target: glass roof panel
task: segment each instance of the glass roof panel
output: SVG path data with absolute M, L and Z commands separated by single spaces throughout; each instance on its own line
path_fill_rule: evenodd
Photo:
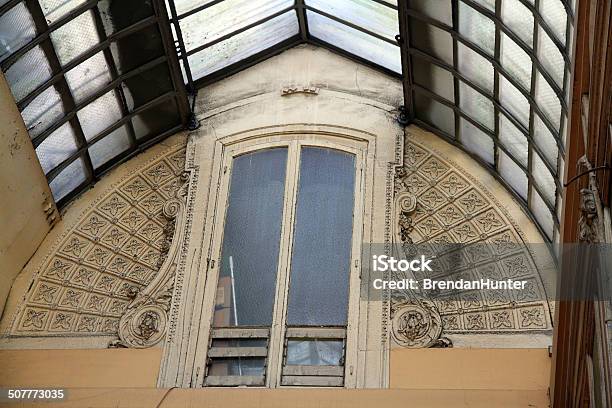
M 398 46 L 384 41 L 365 33 L 333 20 L 312 11 L 308 10 L 306 14 L 308 21 L 310 34 L 319 39 L 355 55 L 398 73 L 402 73 L 400 48 Z
M 255 27 L 251 28 L 201 51 L 189 56 L 189 63 L 194 79 L 202 78 L 230 65 L 241 61 L 255 54 L 296 35 L 300 32 L 296 13 L 292 10 Z
M 51 190 L 56 201 L 60 201 L 71 192 L 87 181 L 86 169 L 82 158 L 78 158 L 61 171 L 50 183 Z
M 326 13 L 330 14 L 394 41 L 395 37 L 399 31 L 398 15 L 397 10 L 371 0 L 336 0 L 332 1 L 324 0 L 305 0 L 306 6 L 311 6 Z
M 31 16 L 24 3 L 19 3 L 0 17 L 0 40 L 0 62 L 36 37 L 36 30 Z
M 259 21 L 293 5 L 294 0 L 226 0 L 187 17 L 181 20 L 181 28 L 186 48 L 188 52 L 218 39 Z

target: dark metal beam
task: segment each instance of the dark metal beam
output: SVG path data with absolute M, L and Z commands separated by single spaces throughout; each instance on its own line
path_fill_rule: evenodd
M 402 79 L 404 102 L 404 112 L 399 112 L 406 117 L 400 118 L 400 123 L 405 124 L 411 123 L 414 119 L 415 115 L 414 100 L 412 91 L 413 85 L 413 78 L 412 59 L 409 53 L 410 41 L 410 30 L 408 12 L 408 0 L 398 0 L 398 9 L 399 33 L 396 39 L 399 44 L 401 52 L 402 72 Z

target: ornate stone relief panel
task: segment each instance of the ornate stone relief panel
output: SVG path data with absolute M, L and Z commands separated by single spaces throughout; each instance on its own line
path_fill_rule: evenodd
M 416 272 L 414 277 L 419 280 L 426 278 L 449 280 L 510 279 L 528 281 L 525 291 L 463 291 L 452 294 L 429 292 L 419 299 L 412 298 L 408 295 L 394 294 L 391 304 L 391 335 L 396 345 L 411 347 L 445 346 L 449 343 L 441 336 L 460 333 L 511 333 L 551 330 L 550 312 L 541 278 L 531 253 L 524 243 L 520 228 L 494 196 L 466 171 L 434 150 L 412 141 L 407 141 L 404 156 L 404 165 L 396 170 L 395 193 L 395 242 L 403 244 L 416 244 L 420 248 L 431 248 L 434 253 L 445 245 L 460 244 L 477 244 L 463 251 L 463 259 L 452 261 L 452 257 L 440 257 L 432 273 Z
M 32 281 L 28 291 L 13 318 L 10 336 L 68 336 L 117 335 L 122 315 L 131 315 L 130 311 L 143 303 L 142 296 L 147 286 L 164 285 L 173 279 L 166 277 L 159 283 L 159 272 L 168 255 L 180 204 L 180 190 L 184 183 L 185 146 L 183 142 L 165 150 L 162 154 L 144 163 L 139 169 L 128 174 L 97 198 L 78 219 L 56 242 Z M 160 327 L 162 317 L 147 310 L 138 315 L 138 324 L 130 330 L 152 340 Z M 162 287 L 155 287 L 159 305 L 164 303 Z

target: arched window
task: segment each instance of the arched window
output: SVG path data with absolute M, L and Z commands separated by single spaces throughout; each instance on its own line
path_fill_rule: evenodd
M 360 256 L 362 153 L 359 149 L 340 149 L 336 146 L 310 144 L 294 140 L 289 142 L 272 144 L 252 150 L 230 147 L 226 152 L 216 214 L 217 218 L 210 263 L 218 263 L 208 267 L 217 283 L 211 315 L 211 326 L 204 386 L 230 386 L 245 385 L 277 387 L 286 385 L 345 386 L 346 361 L 351 359 L 355 347 L 347 330 L 355 313 L 355 295 L 359 291 L 357 261 Z

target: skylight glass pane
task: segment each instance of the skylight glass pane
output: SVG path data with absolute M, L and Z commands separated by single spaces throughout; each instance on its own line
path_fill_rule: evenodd
M 507 155 L 503 151 L 499 150 L 498 155 L 498 169 L 501 176 L 512 188 L 516 192 L 525 200 L 527 199 L 528 183 L 527 177 L 524 171 Z
M 460 127 L 460 140 L 461 142 L 467 150 L 475 154 L 489 164 L 493 164 L 494 160 L 494 143 L 490 137 L 479 129 L 463 118 L 461 118 Z
M 293 0 L 225 0 L 220 3 L 214 5 L 204 10 L 183 19 L 180 23 L 187 51 L 194 49 L 235 31 L 293 5 Z
M 495 23 L 487 17 L 480 13 L 463 2 L 459 2 L 459 31 L 462 35 L 473 43 L 479 46 L 493 57 L 495 44 Z
M 425 23 L 415 18 L 409 19 L 410 35 L 410 41 L 412 46 L 437 58 L 449 64 L 453 64 L 453 39 L 449 33 L 432 25 Z
M 66 73 L 65 77 L 72 93 L 77 103 L 87 98 L 103 87 L 109 84 L 112 80 L 104 55 L 100 52 Z
M 531 203 L 530 208 L 536 220 L 550 240 L 553 236 L 554 221 L 552 214 L 549 209 L 546 205 L 541 197 L 534 188 L 532 188 Z
M 292 10 L 282 15 L 234 36 L 188 57 L 194 79 L 199 79 L 232 64 L 240 61 L 296 35 L 300 32 L 296 13 Z
M 558 47 L 553 42 L 545 31 L 540 26 L 539 30 L 538 59 L 546 70 L 552 77 L 556 84 L 562 89 L 565 69 L 565 61 Z
M 370 0 L 336 0 L 332 1 L 326 0 L 306 0 L 306 5 L 311 6 L 317 9 L 342 19 L 383 36 L 393 40 L 399 32 L 398 11 Z
M 416 117 L 434 127 L 441 130 L 450 136 L 455 138 L 455 115 L 452 109 L 449 107 L 420 93 L 415 93 L 414 100 Z
M 550 85 L 542 75 L 538 71 L 536 78 L 536 86 L 535 99 L 537 104 L 543 111 L 548 118 L 552 123 L 557 131 L 560 129 L 561 107 L 560 102 L 556 94 Z
M 428 17 L 435 19 L 452 27 L 452 11 L 451 0 L 410 0 L 408 5 L 410 9 L 417 11 Z
M 50 186 L 52 192 L 55 200 L 59 201 L 86 181 L 86 170 L 82 159 L 78 158 L 69 165 L 51 181 Z
M 534 116 L 534 138 L 537 145 L 543 153 L 545 158 L 552 167 L 557 168 L 558 148 L 556 140 L 550 131 L 545 125 L 537 114 Z
M 50 78 L 52 75 L 52 71 L 41 47 L 37 46 L 30 50 L 13 64 L 5 73 L 5 77 L 10 86 L 11 90 L 16 101 L 20 101 Z
M 459 42 L 457 45 L 458 56 L 457 54 L 459 72 L 466 76 L 466 77 L 490 92 L 493 92 L 494 76 L 494 69 L 492 64 L 484 57 L 463 44 Z
M 550 206 L 554 206 L 555 203 L 556 187 L 554 179 L 550 172 L 538 154 L 534 152 L 532 155 L 532 172 L 535 182 L 544 196 L 542 197 L 548 202 Z
M 494 129 L 494 109 L 491 100 L 486 97 L 462 81 L 459 81 L 460 107 L 464 112 L 472 118 L 491 129 Z
M 525 167 L 527 167 L 528 155 L 528 144 L 526 136 L 503 114 L 499 115 L 500 125 L 499 138 L 501 143 L 509 152 L 516 159 Z
M 531 57 L 518 45 L 509 37 L 502 33 L 500 39 L 500 56 L 501 64 L 508 73 L 521 84 L 524 90 L 529 91 L 531 88 L 531 82 L 532 64 Z
M 540 14 L 545 21 L 552 30 L 559 41 L 564 45 L 566 41 L 566 34 L 567 16 L 565 7 L 560 0 L 540 0 Z
M 495 10 L 495 4 L 496 0 L 472 0 L 476 3 L 479 4 L 490 11 L 494 12 Z
M 307 18 L 311 35 L 319 39 L 327 42 L 355 55 L 375 63 L 398 73 L 402 73 L 400 48 L 393 44 L 386 42 L 342 24 L 311 11 L 307 11 Z
M 122 126 L 103 138 L 88 149 L 94 170 L 103 165 L 120 154 L 126 151 L 130 148 L 130 141 L 127 128 Z
M 81 124 L 85 138 L 89 141 L 95 137 L 104 130 L 121 119 L 122 114 L 118 100 L 114 90 L 112 90 L 80 110 L 77 114 Z
M 534 19 L 532 12 L 519 0 L 502 0 L 501 15 L 502 20 L 506 26 L 507 26 L 529 46 L 533 46 L 533 41 Z
M 65 16 L 65 15 L 79 6 L 83 5 L 88 0 L 39 0 L 39 3 L 47 21 L 51 24 L 55 23 L 59 19 Z
M 55 88 L 52 86 L 48 88 L 32 101 L 22 112 L 22 116 L 32 139 L 42 133 L 56 121 L 64 115 L 64 110 L 60 95 Z
M 530 106 L 526 97 L 504 77 L 500 75 L 499 84 L 500 103 L 504 107 L 520 122 L 526 127 L 529 127 Z
M 45 174 L 70 157 L 74 153 L 77 151 L 77 146 L 74 134 L 74 132 L 70 123 L 66 123 L 59 128 L 45 139 L 36 149 L 36 152 L 43 170 Z
M 29 42 L 36 36 L 36 31 L 34 23 L 31 16 L 24 3 L 20 2 L 0 17 L 0 61 L 4 60 L 10 55 Z
M 415 83 L 436 94 L 444 98 L 449 101 L 454 101 L 454 82 L 452 74 L 448 71 L 434 64 L 428 62 L 417 57 L 413 57 L 413 79 Z
M 83 53 L 97 45 L 100 41 L 95 25 L 93 14 L 89 11 L 87 11 L 72 20 L 51 33 L 50 36 L 59 59 L 62 65 L 65 65 Z
M 173 0 L 176 7 L 177 13 L 180 17 L 180 15 L 192 10 L 199 6 L 204 6 L 214 1 L 215 0 Z

